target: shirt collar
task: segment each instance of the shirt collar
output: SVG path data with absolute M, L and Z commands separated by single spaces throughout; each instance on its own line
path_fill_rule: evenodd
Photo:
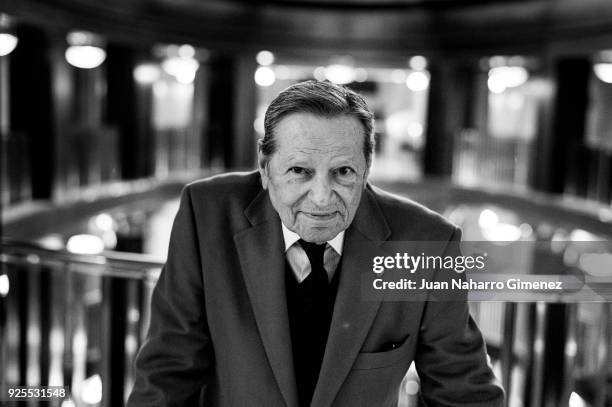
M 295 233 L 290 230 L 281 222 L 282 229 L 285 246 L 285 252 L 294 244 L 300 239 L 301 239 L 299 235 Z M 337 255 L 342 255 L 344 237 L 345 231 L 341 231 L 337 236 L 326 242 L 339 254 Z

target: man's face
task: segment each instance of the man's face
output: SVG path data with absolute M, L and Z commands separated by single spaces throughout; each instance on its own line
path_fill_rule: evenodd
M 331 240 L 339 233 L 347 228 L 354 218 L 368 174 L 368 170 L 363 152 L 364 138 L 364 130 L 357 118 L 350 116 L 341 116 L 326 118 L 307 113 L 295 113 L 287 116 L 278 123 L 275 130 L 276 151 L 271 157 L 265 169 L 260 169 L 263 187 L 268 190 L 271 201 L 285 226 L 306 241 L 320 243 Z

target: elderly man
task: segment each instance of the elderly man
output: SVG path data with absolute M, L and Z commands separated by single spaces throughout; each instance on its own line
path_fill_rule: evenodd
M 381 191 L 366 183 L 373 153 L 373 117 L 362 97 L 346 88 L 326 82 L 309 81 L 293 85 L 279 94 L 266 111 L 264 137 L 259 144 L 259 172 L 227 174 L 195 182 L 185 187 L 172 232 L 168 259 L 153 294 L 150 331 L 136 361 L 137 379 L 127 406 L 234 406 L 265 407 L 396 406 L 399 384 L 413 360 L 420 376 L 422 397 L 428 406 L 502 406 L 503 394 L 487 363 L 483 338 L 469 315 L 466 302 L 364 301 L 361 290 L 359 259 L 375 254 L 384 241 L 429 241 L 458 242 L 461 231 L 440 216 L 408 200 Z

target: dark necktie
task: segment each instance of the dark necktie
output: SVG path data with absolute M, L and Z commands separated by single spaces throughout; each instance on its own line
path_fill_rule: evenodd
M 326 243 L 318 245 L 318 244 L 307 242 L 301 239 L 298 241 L 306 253 L 311 265 L 311 272 L 304 281 L 310 280 L 314 290 L 321 290 L 326 293 L 329 284 L 328 275 L 324 267 L 324 254 L 326 247 Z
M 326 244 L 317 245 L 300 239 L 299 243 L 304 250 L 309 260 L 311 267 L 311 271 L 305 279 L 299 284 L 296 292 L 297 298 L 297 305 L 291 314 L 292 343 L 294 355 L 294 363 L 298 388 L 299 407 L 309 407 L 319 375 L 324 354 L 333 310 L 333 299 L 330 294 L 331 290 L 327 273 L 324 268 L 324 255 Z

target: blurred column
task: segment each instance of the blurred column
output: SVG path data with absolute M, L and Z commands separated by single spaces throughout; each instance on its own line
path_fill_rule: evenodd
M 572 313 L 567 304 L 549 304 L 541 303 L 536 305 L 538 312 L 544 314 L 542 325 L 536 328 L 536 336 L 534 342 L 536 365 L 530 373 L 530 382 L 535 383 L 531 389 L 529 400 L 525 405 L 531 407 L 556 407 L 568 404 L 568 396 L 566 383 L 572 371 L 567 371 L 566 343 L 571 325 Z
M 210 104 L 210 96 L 209 92 L 210 84 L 210 72 L 208 64 L 208 56 L 202 65 L 202 63 L 197 71 L 194 81 L 193 125 L 194 131 L 198 138 L 199 150 L 197 168 L 203 168 L 208 163 L 207 138 L 209 122 Z
M 235 126 L 233 136 L 233 142 L 231 166 L 235 168 L 254 168 L 256 160 L 255 137 L 254 125 L 256 110 L 256 84 L 254 80 L 254 73 L 257 66 L 255 58 L 249 52 L 245 55 L 240 55 L 235 58 L 236 70 L 235 80 L 236 86 L 234 93 L 234 118 Z
M 556 91 L 548 107 L 545 100 L 540 113 L 540 122 L 544 124 L 540 128 L 533 161 L 534 169 L 532 187 L 545 192 L 554 193 L 570 192 L 579 196 L 586 196 L 589 165 L 588 153 L 584 141 L 586 114 L 588 99 L 588 84 L 591 67 L 590 61 L 585 57 L 566 57 L 557 61 L 553 72 L 548 75 L 554 79 Z
M 153 104 L 153 83 L 140 83 L 136 82 L 136 102 L 135 135 L 140 141 L 139 148 L 141 161 L 138 167 L 141 176 L 150 176 L 154 173 L 155 163 L 155 136 L 153 128 L 152 112 Z
M 8 60 L 9 56 L 0 56 L 0 144 L 1 142 L 0 151 L 0 204 L 4 207 L 8 206 L 11 201 L 11 180 L 8 173 L 10 168 L 9 165 L 9 155 L 8 153 L 10 137 L 10 119 L 9 114 L 10 108 L 9 97 L 9 88 L 10 84 L 9 77 L 10 73 Z
M 507 394 L 505 407 L 509 406 L 509 395 L 512 394 L 512 375 L 515 364 L 515 353 L 516 329 L 515 327 L 517 319 L 517 304 L 515 303 L 508 302 L 503 304 L 504 313 L 502 333 L 504 339 L 502 342 L 500 352 L 501 376 L 502 384 Z
M 4 55 L 0 55 L 0 206 L 5 207 L 11 203 L 11 185 L 8 173 L 10 168 L 9 163 L 9 155 L 8 150 L 10 146 L 10 111 L 9 94 L 10 80 L 9 64 L 10 52 L 6 55 L 6 51 L 2 51 Z M 0 29 L 7 29 L 12 28 L 12 21 L 6 14 L 0 13 Z M 0 318 L 2 318 L 2 301 L 0 298 Z M 2 340 L 2 331 L 0 328 L 0 344 Z M 2 362 L 2 356 L 0 353 L 0 362 Z
M 480 127 L 479 122 L 484 115 L 477 113 L 482 104 L 478 103 L 478 82 L 479 76 L 476 64 L 454 61 L 447 59 L 433 59 L 429 67 L 430 76 L 431 74 L 429 93 L 426 130 L 427 131 L 424 158 L 424 176 L 449 178 L 452 174 L 453 166 L 454 144 L 455 138 L 463 129 Z
M 56 173 L 54 189 L 54 197 L 60 200 L 66 198 L 79 198 L 80 187 L 95 185 L 105 180 L 102 169 L 114 160 L 115 156 L 108 153 L 107 145 L 114 143 L 113 133 L 103 126 L 106 91 L 105 64 L 89 69 L 73 67 L 66 59 L 65 55 L 68 45 L 65 33 L 53 33 L 54 38 L 50 52 L 52 63 L 52 88 L 54 123 L 56 135 L 55 146 Z
M 66 47 L 65 39 L 58 36 L 54 40 L 51 49 L 51 53 L 53 77 L 52 89 L 54 109 L 55 131 L 58 136 L 56 141 L 55 150 L 55 167 L 54 196 L 59 197 L 69 186 L 74 184 L 77 177 L 76 170 L 76 165 L 71 158 L 73 147 L 68 140 L 68 135 L 72 133 L 71 123 L 74 116 L 75 93 L 74 70 L 66 61 L 64 55 Z
M 137 55 L 135 50 L 128 46 L 115 44 L 110 44 L 107 48 L 106 70 L 107 74 L 107 120 L 110 126 L 117 130 L 119 154 L 119 161 L 120 173 L 124 179 L 134 179 L 148 175 L 148 155 L 151 145 L 151 133 L 148 133 L 141 123 L 146 110 L 139 105 L 147 102 L 146 97 L 139 97 L 139 90 L 134 79 L 134 70 L 136 66 Z
M 214 167 L 221 166 L 228 168 L 253 168 L 255 163 L 255 141 L 253 125 L 255 118 L 255 100 L 256 90 L 253 76 L 256 66 L 255 60 L 251 54 L 239 54 L 235 55 L 217 55 L 212 57 L 210 61 L 209 116 L 209 124 L 205 144 L 207 164 Z
M 594 400 L 594 407 L 604 407 L 607 401 L 610 397 L 610 386 L 608 385 L 609 377 L 611 373 L 612 363 L 612 303 L 601 303 L 601 309 L 600 330 L 599 334 L 597 354 L 598 358 L 598 370 L 596 374 L 597 380 L 596 389 Z
M 526 373 L 526 386 L 523 403 L 525 407 L 554 407 L 567 405 L 569 396 L 568 389 L 571 389 L 572 371 L 574 364 L 576 317 L 576 309 L 574 304 L 540 302 L 529 306 L 534 314 L 530 324 L 531 336 L 531 352 Z M 539 270 L 567 270 L 562 257 L 543 249 L 539 249 L 536 254 L 531 268 L 537 275 Z
M 127 279 L 105 276 L 103 280 L 102 293 L 102 324 L 103 328 L 101 376 L 103 385 L 102 407 L 122 406 L 124 403 L 125 353 L 127 318 Z
M 227 56 L 213 55 L 210 61 L 209 115 L 210 119 L 203 148 L 206 153 L 204 162 L 207 166 L 216 167 L 223 167 L 229 163 L 231 142 L 230 136 L 233 132 L 233 113 L 232 104 L 233 84 L 232 80 L 234 72 L 231 58 Z
M 33 27 L 18 27 L 17 34 L 20 43 L 10 56 L 10 91 L 9 102 L 11 106 L 10 113 L 11 132 L 24 134 L 27 150 L 25 154 L 29 155 L 32 193 L 33 198 L 47 199 L 51 197 L 55 169 L 54 154 L 56 137 L 53 114 L 54 108 L 52 101 L 52 69 L 49 36 L 41 30 Z
M 10 131 L 10 116 L 9 118 L 10 107 L 8 94 L 10 85 L 9 76 L 10 76 L 8 60 L 9 56 L 0 56 L 0 134 L 4 137 Z
M 102 165 L 115 161 L 116 155 L 115 151 L 108 151 L 107 145 L 112 145 L 115 137 L 104 127 L 103 121 L 106 91 L 105 64 L 92 69 L 74 68 L 75 88 L 75 97 L 73 127 L 68 140 L 62 134 L 61 141 L 70 143 L 73 150 L 72 158 L 77 165 L 78 171 L 78 186 L 86 186 L 98 184 L 102 181 Z

